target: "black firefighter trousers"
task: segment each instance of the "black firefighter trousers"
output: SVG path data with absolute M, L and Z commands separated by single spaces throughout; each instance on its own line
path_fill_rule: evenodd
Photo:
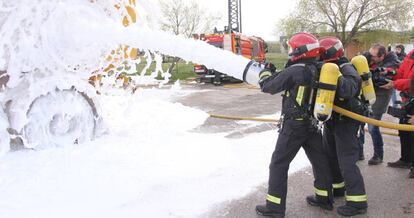
M 294 158 L 301 147 L 303 147 L 312 165 L 315 179 L 314 182 L 315 194 L 332 201 L 332 192 L 331 183 L 332 185 L 330 170 L 326 153 L 323 149 L 322 142 L 322 135 L 316 128 L 312 126 L 310 121 L 296 120 L 289 119 L 284 121 L 277 142 L 275 150 L 273 153 L 269 169 L 270 169 L 268 193 L 266 200 L 266 206 L 270 209 L 281 213 L 285 213 L 286 207 L 287 183 L 289 165 Z
M 414 134 L 413 132 L 403 131 L 399 131 L 400 142 L 401 148 L 401 156 L 400 160 L 407 163 L 411 163 L 412 165 L 410 166 L 414 167 Z M 407 124 L 406 119 L 407 118 L 402 118 L 399 123 L 402 124 Z
M 325 148 L 328 152 L 331 169 L 331 173 L 333 177 L 333 188 L 344 188 L 345 185 L 346 193 L 345 199 L 347 205 L 359 208 L 367 208 L 367 197 L 363 178 L 359 169 L 356 163 L 359 157 L 358 132 L 360 123 L 356 121 L 345 118 L 340 120 L 336 119 L 327 121 L 324 126 L 323 137 L 323 143 Z

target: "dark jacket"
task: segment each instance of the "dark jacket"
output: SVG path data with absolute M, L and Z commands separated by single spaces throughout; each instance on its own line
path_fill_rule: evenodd
M 283 99 L 282 106 L 282 115 L 288 115 L 293 113 L 291 112 L 299 110 L 298 106 L 305 107 L 310 105 L 306 101 L 310 99 L 310 92 L 315 76 L 319 75 L 316 61 L 302 61 L 287 66 L 284 70 L 279 73 L 272 76 L 266 79 L 260 83 L 262 91 L 266 93 L 275 94 L 285 91 L 285 95 Z M 298 99 L 298 91 L 300 90 L 301 94 Z M 299 98 L 302 101 L 298 101 Z
M 376 96 L 376 100 L 374 104 L 372 106 L 372 110 L 373 114 L 380 115 L 384 114 L 386 111 L 391 98 L 392 93 L 393 89 L 385 89 L 378 87 L 375 88 Z M 396 54 L 394 52 L 391 52 L 387 53 L 383 61 L 377 64 L 374 64 L 370 65 L 370 68 L 373 69 L 380 67 L 391 68 L 395 69 L 398 68 L 399 64 L 398 58 Z
M 347 100 L 359 95 L 361 84 L 362 83 L 361 78 L 356 70 L 352 64 L 345 58 L 341 58 L 337 63 L 340 69 L 340 71 L 342 75 L 338 80 L 336 95 L 337 98 L 341 98 Z
M 346 58 L 342 58 L 337 64 L 339 65 L 342 76 L 338 78 L 338 82 L 335 99 L 335 105 L 356 113 L 360 114 L 364 114 L 364 107 L 359 99 L 359 96 L 361 92 L 361 86 L 362 80 L 358 73 L 354 67 Z M 333 119 L 337 118 L 342 117 L 334 111 L 333 115 Z

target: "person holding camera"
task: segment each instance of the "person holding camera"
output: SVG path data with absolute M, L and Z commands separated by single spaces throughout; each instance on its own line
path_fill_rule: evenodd
M 400 118 L 400 124 L 414 124 L 414 118 L 413 120 L 414 111 L 414 107 L 413 86 L 411 85 L 413 81 L 414 69 L 414 49 L 410 51 L 397 70 L 393 80 L 390 80 L 386 85 L 380 86 L 385 89 L 390 89 L 394 88 L 402 92 L 402 108 L 408 115 Z M 401 147 L 401 158 L 394 162 L 389 162 L 388 165 L 389 167 L 400 168 L 411 168 L 409 176 L 410 178 L 414 178 L 414 132 L 400 131 L 399 132 Z
M 380 44 L 376 44 L 370 48 L 369 52 L 363 53 L 367 58 L 372 72 L 379 71 L 378 73 L 381 75 L 386 75 L 385 68 L 394 69 L 399 66 L 399 62 L 397 56 L 394 52 L 388 52 L 385 46 Z M 384 83 L 374 81 L 374 74 L 373 77 L 376 95 L 376 100 L 372 107 L 372 113 L 370 117 L 377 120 L 381 120 L 383 115 L 386 111 L 392 94 L 392 88 L 388 89 L 384 88 L 381 86 L 387 83 L 382 76 L 377 77 Z M 369 132 L 373 141 L 374 153 L 373 157 L 368 161 L 368 165 L 377 165 L 383 162 L 384 149 L 383 151 L 383 139 L 379 127 L 370 125 L 368 125 Z

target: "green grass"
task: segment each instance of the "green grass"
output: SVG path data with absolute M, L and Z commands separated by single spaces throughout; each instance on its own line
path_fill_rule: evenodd
M 185 80 L 189 78 L 196 77 L 196 75 L 193 71 L 193 64 L 187 64 L 184 62 L 179 62 L 175 67 L 172 73 L 171 81 L 173 82 L 177 80 L 177 79 L 181 80 Z M 277 69 L 279 70 L 283 69 L 288 59 L 287 54 L 273 53 L 267 53 L 266 56 L 267 60 L 276 65 Z M 167 70 L 170 65 L 170 63 L 164 63 L 163 66 L 163 71 Z
M 193 71 L 193 64 L 182 61 L 179 61 L 174 68 L 172 72 L 172 77 L 170 78 L 170 82 L 174 82 L 178 80 L 182 81 L 184 80 L 188 80 L 189 78 L 193 78 L 197 76 Z M 267 60 L 276 65 L 277 69 L 279 70 L 283 69 L 284 66 L 287 60 L 287 56 L 286 54 L 274 53 L 268 53 L 266 54 Z M 154 62 L 153 62 L 148 69 L 146 73 L 149 75 L 150 74 L 154 71 L 156 67 L 156 63 Z M 137 72 L 141 72 L 144 68 L 146 64 L 145 60 L 138 65 Z M 162 66 L 164 72 L 167 71 L 171 64 L 172 63 L 163 63 Z M 163 79 L 159 77 L 158 77 L 157 79 Z
M 184 80 L 188 79 L 192 77 L 196 77 L 196 75 L 193 71 L 193 65 L 192 63 L 188 63 L 181 61 L 179 61 L 175 66 L 171 74 L 170 82 L 174 82 L 178 80 Z M 156 70 L 156 62 L 153 62 L 146 71 L 146 75 L 149 75 Z M 142 61 L 137 67 L 136 73 L 134 74 L 140 74 L 146 65 L 146 61 Z M 164 72 L 168 71 L 169 67 L 170 67 L 171 63 L 162 63 L 162 68 Z M 123 72 L 125 67 L 128 71 L 131 68 L 124 66 L 120 66 L 122 67 L 117 68 L 117 72 Z M 156 79 L 162 80 L 161 76 L 159 75 Z M 113 74 L 113 71 L 110 71 L 109 74 Z
M 287 54 L 275 53 L 267 53 L 266 56 L 267 60 L 274 64 L 277 68 L 279 70 L 285 69 L 284 68 L 284 66 L 288 59 Z
M 196 77 L 196 75 L 194 72 L 194 65 L 191 63 L 188 64 L 183 62 L 179 62 L 174 68 L 172 72 L 171 82 L 174 82 L 178 80 L 182 81 L 187 79 Z M 165 70 L 169 68 L 170 64 L 171 63 L 164 63 L 163 65 L 163 69 L 165 65 Z

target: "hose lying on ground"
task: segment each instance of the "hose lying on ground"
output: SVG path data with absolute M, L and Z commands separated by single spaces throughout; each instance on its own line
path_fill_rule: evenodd
M 334 111 L 361 122 L 370 124 L 376 126 L 392 129 L 407 131 L 414 131 L 414 126 L 412 125 L 398 124 L 387 122 L 377 120 L 365 117 L 346 110 L 342 108 L 335 106 L 334 107 Z M 239 120 L 255 121 L 260 122 L 268 122 L 275 123 L 279 121 L 278 119 L 264 118 L 247 117 L 235 116 L 222 115 L 214 114 L 210 114 L 209 113 L 210 117 L 222 119 Z M 387 131 L 381 130 L 381 133 L 392 136 L 398 136 L 398 132 Z
M 224 115 L 210 114 L 209 113 L 210 117 L 222 119 L 237 120 L 255 121 L 260 122 L 270 122 L 275 123 L 279 121 L 280 120 L 268 118 L 260 118 L 248 117 L 232 116 Z
M 380 130 L 381 133 L 386 135 L 393 136 L 399 136 L 399 133 L 394 131 L 392 131 Z M 365 131 L 369 131 L 368 128 L 365 128 Z
M 350 118 L 361 122 L 370 124 L 372 125 L 390 129 L 406 131 L 413 131 L 414 133 L 414 125 L 400 124 L 398 124 L 377 120 L 360 115 L 349 111 L 334 105 L 333 109 L 334 111 Z M 246 120 L 262 122 L 278 122 L 278 120 L 274 119 L 257 118 L 232 116 L 216 115 L 210 114 L 211 117 L 219 118 L 223 119 L 242 120 Z M 381 132 L 388 135 L 397 136 L 399 135 L 395 132 L 391 132 L 383 131 Z M 238 88 L 237 86 L 231 87 L 233 86 L 229 86 L 229 88 L 233 88 L 237 87 Z M 245 86 L 248 87 L 252 87 L 250 86 Z

